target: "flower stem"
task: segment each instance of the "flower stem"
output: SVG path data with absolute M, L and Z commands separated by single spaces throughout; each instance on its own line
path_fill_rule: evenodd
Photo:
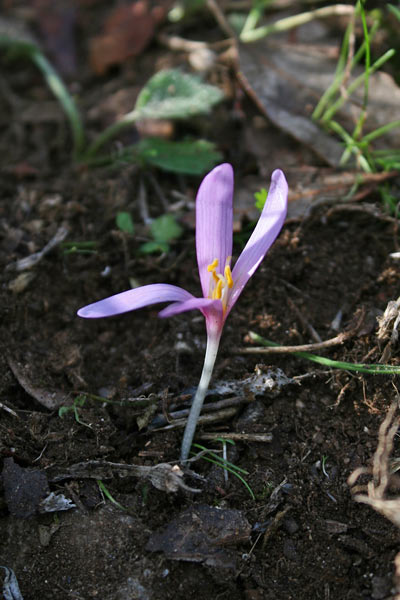
M 137 114 L 134 110 L 125 115 L 119 120 L 114 123 L 105 129 L 91 144 L 87 150 L 84 158 L 89 159 L 93 158 L 98 152 L 101 147 L 115 136 L 121 131 L 128 128 L 133 126 L 137 118 Z
M 187 461 L 198 421 L 198 420 L 209 385 L 214 367 L 219 345 L 220 337 L 220 332 L 217 334 L 208 334 L 207 341 L 207 346 L 203 368 L 201 376 L 195 396 L 193 400 L 184 433 L 181 449 L 181 461 Z

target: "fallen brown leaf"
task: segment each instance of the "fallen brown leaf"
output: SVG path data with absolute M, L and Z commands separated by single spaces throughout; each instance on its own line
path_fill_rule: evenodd
M 146 0 L 142 0 L 125 5 L 121 5 L 114 10 L 104 24 L 104 32 L 90 41 L 89 58 L 92 69 L 99 75 L 103 75 L 112 65 L 121 64 L 129 57 L 139 55 L 153 38 L 157 26 L 164 17 L 167 9 L 166 3 L 162 5 L 151 8 Z

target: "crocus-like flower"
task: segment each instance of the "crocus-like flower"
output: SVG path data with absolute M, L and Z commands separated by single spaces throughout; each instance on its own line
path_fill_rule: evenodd
M 213 169 L 204 179 L 199 189 L 196 201 L 196 246 L 198 266 L 203 296 L 199 298 L 179 287 L 162 283 L 143 286 L 117 294 L 84 307 L 78 311 L 78 316 L 86 318 L 98 318 L 116 315 L 161 302 L 172 302 L 159 313 L 159 317 L 168 317 L 194 309 L 200 310 L 205 318 L 207 334 L 207 346 L 203 370 L 184 433 L 181 451 L 181 461 L 187 460 L 198 420 L 211 377 L 224 324 L 227 317 L 249 279 L 253 275 L 280 231 L 286 216 L 288 187 L 283 173 L 279 169 L 273 172 L 267 200 L 254 231 L 232 269 L 231 268 L 232 253 L 233 195 L 233 170 L 230 164 L 223 164 Z

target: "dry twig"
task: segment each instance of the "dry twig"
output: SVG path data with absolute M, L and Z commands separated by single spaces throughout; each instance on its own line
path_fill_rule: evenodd
M 75 464 L 67 468 L 64 473 L 59 473 L 51 479 L 54 482 L 66 479 L 83 479 L 87 478 L 94 479 L 109 479 L 116 473 L 129 473 L 138 478 L 149 480 L 156 489 L 170 493 L 176 493 L 179 489 L 198 494 L 201 490 L 189 487 L 183 481 L 184 473 L 177 464 L 173 465 L 168 463 L 160 463 L 151 467 L 145 466 L 105 461 L 90 460 L 85 462 Z
M 235 39 L 238 37 L 228 22 L 223 12 L 218 4 L 215 0 L 206 0 L 207 6 L 214 16 L 218 24 L 223 32 L 229 37 Z
M 393 448 L 393 441 L 400 424 L 400 417 L 395 415 L 398 405 L 396 400 L 389 409 L 387 414 L 379 430 L 378 446 L 374 454 L 372 470 L 366 467 L 362 467 L 353 472 L 348 479 L 348 484 L 352 489 L 353 495 L 355 501 L 369 505 L 400 528 L 400 498 L 390 499 L 386 497 L 390 476 L 392 472 L 390 458 Z M 392 600 L 400 600 L 400 553 L 398 553 L 395 559 L 395 572 L 396 594 Z M 354 486 L 360 476 L 366 474 L 372 474 L 372 478 L 367 486 Z
M 254 442 L 268 443 L 272 441 L 272 433 L 248 433 L 226 432 L 209 432 L 207 433 L 202 433 L 197 436 L 199 439 L 208 440 L 214 440 L 218 438 L 237 441 Z
M 321 350 L 342 344 L 355 334 L 356 330 L 353 329 L 346 332 L 343 332 L 333 338 L 320 342 L 308 344 L 292 346 L 254 347 L 247 347 L 239 350 L 239 354 L 279 354 L 301 352 L 313 352 Z

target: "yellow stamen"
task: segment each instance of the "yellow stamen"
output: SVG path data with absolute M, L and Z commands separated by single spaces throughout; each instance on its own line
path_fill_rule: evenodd
M 226 281 L 229 289 L 233 287 L 233 284 L 232 273 L 229 265 L 226 265 L 225 268 L 224 272 Z
M 218 282 L 214 290 L 212 295 L 212 299 L 221 299 L 222 295 L 223 279 L 218 279 Z
M 215 284 L 217 284 L 219 280 L 217 274 L 216 275 L 216 270 L 218 266 L 219 262 L 217 258 L 216 258 L 211 264 L 207 266 L 207 270 L 212 273 L 212 276 Z
M 233 282 L 232 273 L 230 268 L 231 256 L 226 259 L 224 270 L 224 275 L 217 272 L 219 261 L 216 257 L 207 267 L 207 271 L 211 273 L 208 297 L 214 300 L 221 300 L 223 305 L 223 310 L 226 310 L 228 295 L 228 289 L 233 288 Z
M 215 272 L 215 270 L 218 266 L 219 262 L 217 258 L 215 258 L 213 262 L 207 266 L 207 270 L 210 272 Z

